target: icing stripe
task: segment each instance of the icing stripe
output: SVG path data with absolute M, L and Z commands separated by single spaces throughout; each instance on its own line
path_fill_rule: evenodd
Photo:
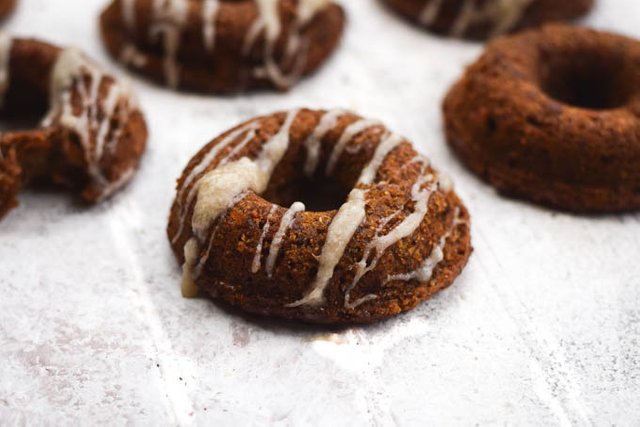
M 405 140 L 402 136 L 394 133 L 388 133 L 386 137 L 380 142 L 372 158 L 369 163 L 363 170 L 358 181 L 359 184 L 366 185 L 372 184 L 376 177 L 380 167 L 387 155 Z
M 210 171 L 200 178 L 196 184 L 197 188 L 196 201 L 192 218 L 191 228 L 193 237 L 188 243 L 194 239 L 198 248 L 201 242 L 205 240 L 206 233 L 217 218 L 236 203 L 240 196 L 251 190 L 259 195 L 265 191 L 274 170 L 288 149 L 290 141 L 290 130 L 300 110 L 292 110 L 287 115 L 282 125 L 276 134 L 263 144 L 261 152 L 255 160 L 245 157 L 218 167 Z M 187 251 L 185 247 L 185 262 L 183 280 L 191 283 L 186 288 L 193 287 L 193 267 L 197 262 L 196 258 L 199 251 L 188 251 L 191 256 L 186 258 Z M 208 254 L 199 260 L 201 266 L 206 263 Z
M 421 264 L 417 269 L 410 273 L 388 276 L 383 285 L 393 281 L 404 281 L 417 280 L 422 283 L 427 283 L 432 279 L 434 271 L 443 260 L 445 255 L 444 252 L 447 242 L 458 225 L 466 223 L 463 219 L 460 218 L 460 208 L 456 207 L 454 214 L 454 219 L 451 225 L 432 250 L 430 254 Z
M 10 83 L 10 60 L 12 43 L 12 39 L 4 32 L 0 32 L 0 108 L 4 106 L 5 97 Z
M 327 237 L 320 256 L 318 272 L 309 293 L 300 300 L 286 306 L 292 308 L 299 307 L 305 305 L 319 305 L 324 303 L 325 298 L 324 293 L 328 284 L 334 273 L 335 268 L 339 262 L 348 244 L 365 217 L 365 198 L 366 190 L 354 189 L 350 194 L 346 203 L 342 205 L 329 227 Z
M 280 248 L 286 233 L 291 226 L 297 214 L 301 212 L 305 211 L 305 204 L 296 201 L 284 215 L 281 221 L 280 226 L 275 235 L 272 242 L 266 264 L 266 272 L 271 279 Z
M 180 187 L 176 198 L 179 202 L 181 206 L 179 217 L 179 225 L 176 233 L 172 238 L 171 242 L 175 244 L 181 236 L 184 230 L 186 223 L 187 210 L 193 201 L 197 193 L 199 182 L 195 181 L 211 164 L 222 150 L 223 150 L 239 138 L 244 133 L 254 132 L 258 127 L 256 123 L 252 121 L 232 131 L 217 144 L 211 147 L 198 164 L 193 167 Z M 197 183 L 188 191 L 186 200 L 183 200 L 185 192 L 194 181 Z
M 478 0 L 465 0 L 455 18 L 449 34 L 458 37 L 462 37 L 468 30 L 471 25 L 478 23 L 489 23 L 493 26 L 488 36 L 494 37 L 507 32 L 516 26 L 533 0 L 488 0 L 478 5 Z M 418 17 L 418 21 L 424 25 L 429 26 L 433 25 L 440 14 L 445 3 L 444 0 L 433 0 L 427 2 Z
M 320 255 L 318 272 L 309 292 L 300 300 L 285 306 L 292 308 L 307 305 L 321 305 L 324 301 L 324 293 L 335 270 L 353 236 L 366 217 L 365 204 L 365 198 L 367 190 L 355 188 L 350 194 L 346 203 L 342 205 L 329 227 L 328 234 Z M 367 185 L 371 184 L 385 157 L 405 139 L 400 136 L 389 132 L 386 137 L 379 143 L 369 164 L 364 168 L 358 181 L 358 185 Z
M 331 175 L 346 146 L 359 134 L 374 126 L 379 126 L 382 124 L 377 120 L 365 119 L 361 119 L 349 125 L 344 131 L 341 137 L 334 147 L 327 164 L 326 169 L 326 174 Z
M 321 143 L 324 137 L 337 125 L 338 119 L 347 113 L 347 111 L 339 109 L 326 112 L 322 117 L 320 121 L 306 140 L 304 144 L 307 152 L 307 156 L 304 168 L 304 171 L 307 176 L 311 176 L 315 173 L 320 157 Z
M 111 180 L 104 176 L 101 166 L 101 161 L 105 152 L 112 152 L 121 137 L 126 118 L 132 108 L 137 108 L 136 102 L 128 87 L 122 83 L 114 80 L 108 81 L 105 74 L 76 49 L 68 49 L 60 52 L 51 72 L 51 81 L 50 110 L 41 125 L 45 127 L 56 124 L 64 127 L 78 135 L 84 154 L 87 165 L 87 171 L 93 184 L 100 189 L 100 197 L 105 197 L 124 185 L 133 174 L 133 170 L 125 170 L 116 180 Z M 72 94 L 77 94 L 83 107 L 77 116 L 72 103 Z M 101 88 L 107 85 L 106 95 L 101 96 Z M 114 120 L 118 125 L 113 127 Z
M 136 0 L 120 0 L 122 15 L 123 22 L 126 28 L 129 33 L 134 34 L 136 30 L 136 12 L 135 8 L 136 4 Z
M 272 205 L 272 206 L 266 220 L 265 226 L 263 228 L 256 250 L 252 264 L 252 273 L 255 274 L 260 270 L 261 264 L 261 260 L 262 250 L 265 238 L 269 231 L 270 227 L 270 221 L 272 217 L 277 210 L 277 205 Z
M 204 44 L 206 49 L 211 52 L 215 49 L 216 33 L 216 21 L 217 15 L 220 5 L 219 0 L 204 0 L 202 7 L 203 35 Z

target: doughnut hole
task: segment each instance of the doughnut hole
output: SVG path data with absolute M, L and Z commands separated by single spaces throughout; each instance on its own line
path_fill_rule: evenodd
M 551 51 L 542 50 L 539 73 L 541 89 L 549 96 L 555 100 L 574 107 L 592 110 L 606 110 L 615 109 L 623 106 L 629 102 L 637 77 L 634 67 L 628 63 L 623 54 L 619 51 L 591 46 L 587 48 L 571 50 L 565 49 L 555 49 Z
M 297 173 L 285 184 L 280 183 L 285 179 L 276 170 L 276 173 L 263 197 L 270 202 L 286 208 L 290 206 L 296 201 L 304 203 L 307 211 L 318 212 L 332 211 L 340 208 L 342 204 L 346 201 L 351 188 L 335 179 L 324 176 L 307 177 L 302 173 Z

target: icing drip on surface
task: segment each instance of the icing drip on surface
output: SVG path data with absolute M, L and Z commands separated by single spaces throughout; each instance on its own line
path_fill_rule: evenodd
M 466 33 L 470 26 L 477 23 L 481 24 L 487 22 L 493 26 L 489 36 L 493 37 L 505 33 L 515 27 L 522 17 L 527 7 L 531 4 L 533 0 L 488 0 L 478 6 L 478 0 L 465 0 L 458 13 L 451 29 L 450 34 L 457 37 L 461 37 Z M 424 25 L 432 25 L 439 15 L 445 2 L 442 0 L 432 0 L 427 3 L 419 15 L 419 21 Z
M 5 32 L 0 32 L 0 107 L 3 107 L 7 89 L 8 89 L 10 81 L 10 69 L 9 71 L 12 42 L 11 38 Z
M 270 221 L 272 217 L 277 210 L 277 205 L 272 205 L 265 224 L 262 231 L 256 250 L 252 264 L 252 273 L 255 274 L 260 270 L 261 264 L 261 258 L 262 250 L 265 238 L 269 232 L 270 226 Z
M 417 280 L 422 283 L 427 283 L 432 279 L 433 273 L 438 266 L 445 258 L 444 250 L 449 239 L 458 225 L 465 223 L 463 219 L 460 218 L 460 210 L 457 206 L 454 212 L 454 219 L 451 225 L 432 250 L 430 254 L 421 264 L 417 269 L 410 273 L 388 276 L 384 283 L 385 284 L 394 281 L 404 281 Z
M 344 131 L 341 137 L 334 147 L 327 164 L 326 169 L 326 174 L 331 175 L 346 146 L 350 142 L 359 134 L 372 127 L 381 125 L 380 121 L 368 119 L 361 119 L 349 125 Z
M 204 44 L 206 49 L 211 52 L 215 49 L 216 33 L 216 19 L 220 4 L 219 0 L 204 0 L 202 7 L 203 35 Z
M 251 191 L 260 194 L 265 191 L 275 168 L 287 151 L 290 140 L 290 130 L 293 123 L 298 114 L 298 110 L 294 110 L 288 113 L 279 131 L 262 146 L 262 150 L 254 161 L 245 156 L 239 160 L 227 163 L 210 171 L 200 178 L 197 184 L 196 201 L 192 218 L 191 228 L 193 238 L 189 241 L 195 241 L 198 249 L 205 239 L 206 233 L 219 216 L 234 205 L 246 192 Z M 197 261 L 198 251 L 190 251 L 189 255 L 197 254 L 185 258 L 183 281 L 191 282 L 191 286 L 195 286 L 192 275 L 185 273 L 192 273 Z M 208 258 L 204 257 L 199 260 L 200 265 L 205 264 Z
M 180 68 L 177 61 L 177 56 L 181 41 L 181 37 L 183 29 L 186 24 L 188 15 L 188 2 L 185 0 L 153 0 L 152 7 L 152 24 L 149 29 L 149 36 L 153 41 L 158 37 L 162 37 L 164 56 L 164 70 L 166 82 L 170 87 L 175 88 L 179 85 L 180 77 Z
M 367 190 L 356 188 L 351 191 L 346 203 L 342 205 L 329 227 L 328 234 L 320 255 L 318 272 L 309 292 L 300 300 L 285 306 L 292 308 L 308 305 L 315 306 L 323 304 L 325 300 L 324 293 L 334 273 L 336 267 L 342 258 L 347 247 L 353 236 L 365 219 L 366 215 L 365 205 Z M 356 186 L 372 184 L 385 157 L 405 139 L 400 136 L 389 132 L 384 139 L 379 143 L 373 157 L 369 163 L 363 170 Z
M 323 139 L 331 130 L 335 128 L 340 117 L 348 113 L 344 110 L 337 109 L 326 112 L 322 117 L 320 121 L 306 140 L 304 144 L 307 152 L 307 156 L 304 168 L 304 171 L 307 176 L 312 176 L 316 171 L 320 156 L 321 143 Z
M 51 73 L 51 108 L 43 122 L 43 126 L 61 125 L 77 135 L 82 147 L 87 165 L 87 171 L 92 181 L 101 191 L 101 197 L 106 197 L 124 184 L 132 174 L 133 170 L 125 171 L 116 181 L 111 181 L 103 174 L 100 164 L 105 152 L 112 152 L 119 140 L 127 121 L 126 116 L 137 106 L 128 88 L 123 84 L 116 81 L 106 81 L 107 76 L 76 49 L 67 49 L 60 53 Z M 79 97 L 81 108 L 79 113 L 74 112 L 72 101 L 74 96 Z M 111 128 L 114 121 L 118 123 L 117 127 Z M 101 92 L 105 85 L 108 90 Z
M 275 235 L 271 245 L 266 265 L 266 271 L 269 277 L 272 277 L 278 254 L 279 254 L 281 245 L 286 233 L 293 223 L 297 214 L 306 210 L 304 203 L 299 202 L 295 202 L 285 214 L 281 221 L 280 226 Z

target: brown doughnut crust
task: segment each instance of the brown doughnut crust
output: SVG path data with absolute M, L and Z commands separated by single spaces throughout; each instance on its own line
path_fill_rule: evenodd
M 331 2 L 303 22 L 298 10 L 298 0 L 278 0 L 280 31 L 268 38 L 266 30 L 254 27 L 261 22 L 261 14 L 255 0 L 216 0 L 217 8 L 207 16 L 206 2 L 201 0 L 168 0 L 160 11 L 153 12 L 152 0 L 114 0 L 101 15 L 101 30 L 103 39 L 109 53 L 133 70 L 169 87 L 208 93 L 227 93 L 268 88 L 289 89 L 300 77 L 313 73 L 326 61 L 340 41 L 345 23 L 345 14 L 341 7 Z M 186 11 L 182 22 L 177 12 Z M 159 27 L 164 36 L 153 35 Z M 269 69 L 264 67 L 271 60 Z
M 325 324 L 365 323 L 389 317 L 410 309 L 452 283 L 464 267 L 471 252 L 468 212 L 453 190 L 407 140 L 389 132 L 380 122 L 368 121 L 352 113 L 339 111 L 317 111 L 303 109 L 253 119 L 225 133 L 204 147 L 190 162 L 178 183 L 178 193 L 170 215 L 168 234 L 176 259 L 187 266 L 194 266 L 194 284 L 214 298 L 251 313 Z M 225 179 L 216 174 L 221 170 L 260 156 L 284 136 L 289 138 L 281 159 L 275 159 L 275 167 L 264 192 L 246 190 L 235 195 L 200 237 L 196 225 L 196 205 L 206 198 L 205 182 L 215 175 L 218 184 Z M 326 188 L 334 204 L 315 210 L 293 210 L 300 198 L 317 198 Z M 317 299 L 311 298 L 321 271 L 328 271 L 326 286 Z M 198 243 L 193 259 L 187 261 L 185 254 L 192 240 Z M 336 254 L 335 266 L 326 270 L 326 254 Z M 305 194 L 302 183 L 309 179 L 312 195 Z M 360 270 L 361 280 L 355 281 L 359 266 L 371 266 L 370 271 Z M 238 173 L 227 177 L 234 181 L 242 180 L 245 175 Z M 333 155 L 340 140 L 344 149 L 339 156 Z M 387 239 L 380 251 L 369 249 Z M 276 243 L 279 230 L 283 230 L 281 247 Z M 363 219 L 350 213 L 362 208 Z M 326 173 L 331 158 L 335 159 L 331 173 Z M 330 241 L 345 245 L 342 253 Z M 311 142 L 316 141 L 318 150 L 314 156 Z M 309 169 L 310 159 L 317 159 L 317 165 Z M 422 266 L 423 276 L 413 275 Z M 346 230 L 356 227 L 351 237 Z M 362 179 L 368 170 L 370 180 Z M 335 240 L 337 233 L 347 233 Z M 225 193 L 219 189 L 212 194 Z
M 504 0 L 383 0 L 389 7 L 411 21 L 438 34 L 481 40 L 497 36 L 504 33 L 517 31 L 527 28 L 540 26 L 546 23 L 552 22 L 573 20 L 589 12 L 593 8 L 594 0 L 510 0 L 511 9 L 503 4 Z M 474 6 L 478 12 L 477 17 L 473 18 L 464 26 L 464 9 L 469 6 Z
M 612 212 L 640 209 L 640 43 L 636 40 L 613 34 L 555 25 L 509 37 L 501 38 L 490 44 L 480 59 L 468 69 L 464 76 L 451 90 L 444 102 L 444 111 L 447 139 L 453 149 L 470 169 L 505 194 L 572 211 L 589 212 Z
M 45 180 L 77 191 L 86 203 L 96 203 L 116 191 L 130 179 L 138 165 L 146 144 L 147 134 L 145 120 L 127 86 L 105 73 L 75 49 L 64 50 L 39 40 L 3 38 L 0 49 L 1 74 L 7 78 L 0 80 L 1 115 L 5 118 L 12 120 L 45 115 L 39 127 L 31 130 L 5 132 L 0 135 L 0 217 L 17 205 L 17 194 L 28 182 Z
M 15 8 L 17 0 L 0 0 L 0 19 L 3 19 L 7 17 Z

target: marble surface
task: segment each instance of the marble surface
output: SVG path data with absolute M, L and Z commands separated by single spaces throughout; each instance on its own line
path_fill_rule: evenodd
M 21 196 L 21 206 L 0 223 L 0 425 L 80 424 L 147 425 L 400 425 L 449 424 L 639 425 L 640 413 L 640 215 L 572 216 L 501 198 L 464 169 L 445 146 L 442 138 L 440 103 L 447 88 L 482 50 L 479 44 L 436 38 L 403 23 L 374 0 L 344 0 L 351 22 L 342 48 L 322 71 L 287 94 L 261 94 L 228 98 L 176 94 L 131 76 L 151 126 L 151 141 L 142 168 L 130 187 L 102 205 L 89 209 L 77 206 L 67 195 L 27 192 Z M 207 301 L 180 298 L 180 271 L 169 249 L 164 229 L 176 178 L 195 151 L 218 133 L 251 116 L 299 106 L 349 108 L 381 120 L 408 137 L 442 169 L 449 172 L 473 216 L 474 256 L 456 284 L 413 312 L 375 326 L 328 331 L 244 318 Z M 63 45 L 77 45 L 122 76 L 127 74 L 107 57 L 98 39 L 96 17 L 107 0 L 22 0 L 19 10 L 4 26 L 15 35 L 42 37 Z M 629 0 L 602 0 L 586 24 L 640 37 L 640 2 Z

